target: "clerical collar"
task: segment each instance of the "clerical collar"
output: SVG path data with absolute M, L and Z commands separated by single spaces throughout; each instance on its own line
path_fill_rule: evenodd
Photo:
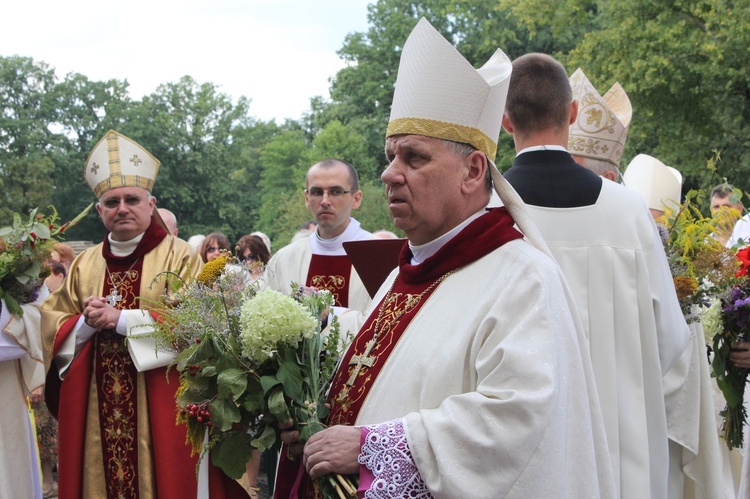
M 124 257 L 130 255 L 136 248 L 142 239 L 145 233 L 145 232 L 128 241 L 116 241 L 112 239 L 111 232 L 108 236 L 110 246 L 110 250 L 113 255 L 120 257 Z
M 527 152 L 542 151 L 549 150 L 554 151 L 558 151 L 567 152 L 567 149 L 565 147 L 558 145 L 540 145 L 536 146 L 531 146 L 523 149 L 517 153 L 517 157 Z
M 420 245 L 413 245 L 409 241 L 409 247 L 412 253 L 411 265 L 419 265 L 434 254 L 445 244 L 449 241 L 464 228 L 476 219 L 487 212 L 484 208 L 479 211 L 446 233 L 430 242 Z
M 359 239 L 358 234 L 360 230 L 360 222 L 350 217 L 348 227 L 339 235 L 330 239 L 325 239 L 321 238 L 317 230 L 311 235 L 309 239 L 313 254 L 323 255 L 338 256 L 346 255 L 342 243 L 347 241 Z

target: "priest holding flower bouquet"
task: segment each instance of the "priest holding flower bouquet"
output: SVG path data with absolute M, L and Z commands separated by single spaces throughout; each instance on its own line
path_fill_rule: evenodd
M 289 447 L 283 452 L 275 489 L 275 497 L 319 497 L 322 493 L 320 478 L 336 474 L 357 475 L 359 492 L 368 497 L 614 497 L 612 472 L 588 352 L 562 276 L 516 195 L 493 164 L 512 63 L 500 49 L 477 71 L 423 18 L 404 44 L 385 146 L 389 166 L 383 173 L 391 217 L 410 239 L 401 252 L 399 265 L 375 295 L 362 328 L 340 361 L 328 398 L 330 405 L 329 427 L 311 436 L 303 448 L 297 430 L 286 431 L 282 437 Z M 487 210 L 493 183 L 506 207 Z

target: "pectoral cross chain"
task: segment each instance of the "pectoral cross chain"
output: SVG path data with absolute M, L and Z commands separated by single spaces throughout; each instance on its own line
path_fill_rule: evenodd
M 364 366 L 369 368 L 373 366 L 377 357 L 369 355 L 376 343 L 376 338 L 372 338 L 374 339 L 367 343 L 367 347 L 365 351 L 362 355 L 354 355 L 348 364 L 356 366 L 346 383 L 347 386 L 353 386 L 357 376 L 358 376 L 362 367 Z

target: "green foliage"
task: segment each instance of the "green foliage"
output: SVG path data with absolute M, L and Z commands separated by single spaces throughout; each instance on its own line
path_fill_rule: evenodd
M 301 197 L 307 168 L 326 156 L 348 160 L 358 169 L 364 193 L 363 205 L 355 214 L 366 229 L 392 228 L 384 206 L 371 202 L 383 199 L 378 186 L 383 164 L 383 143 L 402 46 L 419 18 L 425 16 L 474 66 L 482 65 L 499 46 L 512 58 L 530 52 L 548 52 L 561 60 L 570 73 L 580 66 L 602 94 L 616 81 L 622 83 L 635 109 L 622 167 L 639 152 L 651 154 L 682 171 L 687 189 L 706 187 L 707 174 L 702 164 L 717 151 L 724 160 L 712 175 L 717 179 L 724 177 L 741 190 L 750 192 L 750 155 L 746 154 L 750 138 L 750 0 L 653 0 L 637 2 L 606 2 L 602 0 L 496 0 L 375 0 L 368 8 L 369 28 L 348 34 L 338 53 L 347 65 L 331 79 L 330 97 L 311 98 L 310 110 L 299 120 L 280 125 L 258 121 L 249 116 L 249 98 L 224 95 L 213 83 L 198 83 L 189 76 L 160 86 L 154 93 L 136 102 L 129 98 L 127 81 L 94 81 L 74 72 L 60 79 L 48 65 L 23 56 L 0 57 L 0 220 L 40 204 L 40 198 L 60 207 L 63 219 L 74 216 L 93 198 L 80 173 L 89 151 L 110 127 L 138 141 L 162 162 L 155 190 L 159 205 L 175 212 L 182 237 L 221 230 L 233 241 L 255 229 L 268 233 L 276 249 L 289 242 L 299 223 L 310 218 Z M 76 238 L 100 240 L 105 231 L 98 217 L 93 213 L 76 228 Z M 501 170 L 509 166 L 515 153 L 511 136 L 500 133 L 497 162 Z
M 722 176 L 746 190 L 750 159 L 746 153 L 750 134 L 750 53 L 747 49 L 750 38 L 750 1 L 700 0 L 655 0 L 647 2 L 598 2 L 600 12 L 598 23 L 601 29 L 588 32 L 567 59 L 569 71 L 580 65 L 599 87 L 605 90 L 616 81 L 620 81 L 633 103 L 634 113 L 623 164 L 638 153 L 646 152 L 681 170 L 689 187 L 701 187 L 703 165 L 713 149 L 719 149 L 724 160 Z
M 54 207 L 49 207 L 51 214 L 45 216 L 35 208 L 31 210 L 27 219 L 16 213 L 12 213 L 12 224 L 0 228 L 0 299 L 4 299 L 10 312 L 23 315 L 20 305 L 35 301 L 39 289 L 50 272 L 46 264 L 55 246 L 69 228 L 75 226 L 91 207 L 90 206 L 71 221 L 60 225 L 58 214 Z

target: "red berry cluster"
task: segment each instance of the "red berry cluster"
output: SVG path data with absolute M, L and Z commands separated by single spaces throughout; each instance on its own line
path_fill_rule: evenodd
M 203 403 L 199 405 L 197 404 L 188 404 L 182 411 L 183 415 L 187 415 L 189 419 L 195 419 L 199 423 L 205 423 L 208 427 L 212 427 L 212 423 L 210 420 L 211 415 L 208 407 L 208 403 Z
M 197 364 L 190 364 L 192 365 L 187 365 L 186 368 L 191 376 L 195 376 L 201 369 L 201 366 Z

